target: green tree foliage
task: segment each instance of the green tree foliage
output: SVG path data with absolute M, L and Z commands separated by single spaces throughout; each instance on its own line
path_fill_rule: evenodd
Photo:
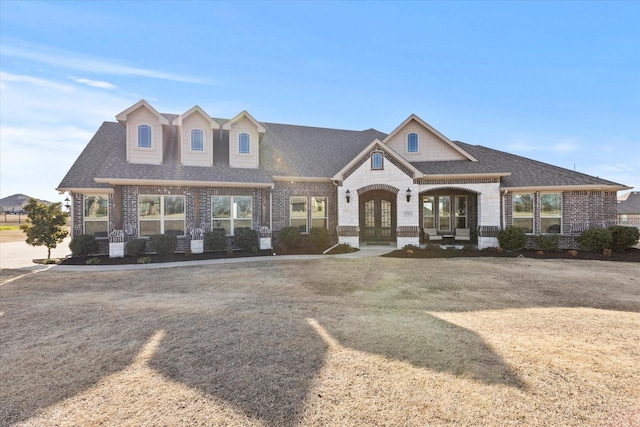
M 47 260 L 50 256 L 51 249 L 56 247 L 59 242 L 60 244 L 69 233 L 65 227 L 68 216 L 68 214 L 62 211 L 62 203 L 56 203 L 47 206 L 47 205 L 33 198 L 23 207 L 27 214 L 27 218 L 20 228 L 27 235 L 26 243 L 32 246 L 45 246 L 48 250 Z

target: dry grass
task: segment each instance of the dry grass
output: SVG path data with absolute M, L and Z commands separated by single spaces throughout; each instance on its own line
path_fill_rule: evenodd
M 277 261 L 167 269 L 93 273 L 40 272 L 15 280 L 0 287 L 0 425 L 232 425 L 590 425 L 639 426 L 640 422 L 640 265 L 633 263 L 511 259 L 454 259 L 410 260 L 377 258 L 351 260 Z M 4 270 L 2 280 L 15 276 Z

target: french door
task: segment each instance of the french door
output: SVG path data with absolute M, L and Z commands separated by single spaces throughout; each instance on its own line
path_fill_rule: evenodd
M 396 195 L 386 191 L 370 191 L 360 196 L 360 220 L 361 240 L 371 242 L 378 241 L 382 242 L 395 241 L 396 237 Z

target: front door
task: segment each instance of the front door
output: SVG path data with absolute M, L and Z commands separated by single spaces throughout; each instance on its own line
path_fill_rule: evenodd
M 365 193 L 359 197 L 360 201 L 359 211 L 360 213 L 360 220 L 361 240 L 370 242 L 381 241 L 379 242 L 395 241 L 396 218 L 396 195 L 387 191 L 380 190 Z

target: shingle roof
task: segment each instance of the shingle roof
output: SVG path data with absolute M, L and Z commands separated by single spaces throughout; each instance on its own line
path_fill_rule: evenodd
M 228 165 L 229 152 L 228 131 L 214 132 L 213 167 L 184 166 L 180 164 L 175 130 L 171 125 L 164 129 L 172 134 L 165 148 L 163 165 L 130 164 L 126 162 L 125 128 L 121 123 L 104 122 L 73 165 L 58 187 L 62 189 L 79 188 L 110 188 L 110 184 L 94 182 L 94 178 L 137 180 L 172 180 L 189 182 L 272 183 L 274 176 L 331 178 L 376 139 L 383 140 L 387 135 L 374 129 L 358 131 L 269 123 L 262 123 L 266 132 L 260 143 L 260 169 L 232 168 Z M 587 185 L 600 186 L 606 185 L 621 186 L 617 183 L 489 148 L 455 141 L 455 143 L 479 161 L 475 162 L 465 160 L 449 161 L 412 162 L 413 166 L 427 175 L 440 174 L 510 173 L 510 176 L 503 177 L 501 183 L 503 187 L 531 187 Z M 176 115 L 162 114 L 171 122 Z M 213 119 L 220 124 L 225 123 L 225 119 Z
M 510 173 L 510 175 L 502 178 L 501 185 L 505 187 L 534 187 L 588 185 L 598 186 L 607 185 L 620 186 L 620 184 L 581 173 L 486 147 L 455 141 L 460 147 L 476 158 L 479 162 L 472 162 L 463 160 L 457 161 L 446 161 L 418 162 L 412 163 L 416 168 L 426 174 L 461 174 L 484 173 Z
M 626 200 L 620 201 L 618 203 L 618 214 L 640 214 L 640 192 L 634 191 L 629 194 Z
M 356 131 L 267 123 L 263 123 L 266 133 L 260 144 L 260 164 L 275 176 L 327 177 L 331 177 L 376 138 L 382 139 L 387 135 L 373 129 Z

